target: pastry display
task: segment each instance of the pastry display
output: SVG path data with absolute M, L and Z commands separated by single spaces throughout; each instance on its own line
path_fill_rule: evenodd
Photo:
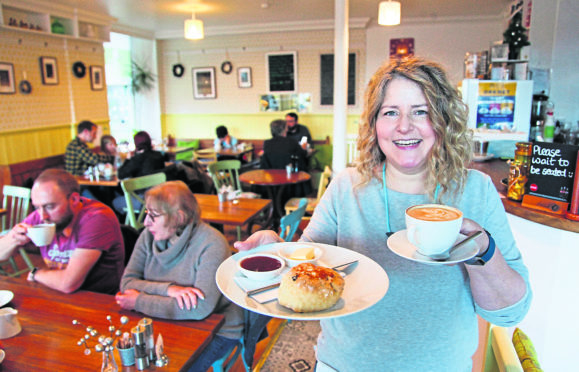
M 319 266 L 309 263 L 303 263 L 294 267 L 282 276 L 278 297 L 279 304 L 289 308 L 296 312 L 311 312 L 325 310 L 335 305 L 339 299 L 344 289 L 345 281 L 339 273 L 329 268 Z

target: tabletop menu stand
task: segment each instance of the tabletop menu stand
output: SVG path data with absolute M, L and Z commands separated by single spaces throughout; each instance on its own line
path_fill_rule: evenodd
M 522 206 L 529 208 L 536 209 L 545 212 L 565 216 L 569 205 L 569 203 L 542 197 L 527 194 L 523 196 L 522 202 Z

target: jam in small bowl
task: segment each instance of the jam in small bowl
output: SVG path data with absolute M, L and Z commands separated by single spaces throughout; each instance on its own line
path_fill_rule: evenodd
M 237 264 L 239 270 L 247 277 L 254 280 L 267 280 L 279 275 L 285 266 L 284 260 L 277 255 L 264 253 L 255 254 L 249 255 L 240 259 Z

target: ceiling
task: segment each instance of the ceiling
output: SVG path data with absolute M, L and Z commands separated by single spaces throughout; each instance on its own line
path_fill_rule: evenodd
M 117 19 L 115 25 L 117 29 L 131 29 L 144 31 L 157 37 L 173 33 L 177 35 L 182 34 L 184 20 L 191 17 L 191 11 L 195 10 L 197 18 L 204 21 L 207 35 L 218 34 L 224 30 L 235 28 L 242 29 L 258 25 L 275 29 L 274 25 L 285 24 L 313 23 L 322 21 L 331 22 L 334 18 L 335 1 L 329 0 L 50 0 L 51 3 L 62 4 L 89 11 L 107 14 Z M 442 19 L 451 18 L 496 17 L 505 12 L 511 0 L 400 0 L 402 9 L 402 21 Z M 376 23 L 379 0 L 349 0 L 350 18 L 364 18 L 371 23 Z

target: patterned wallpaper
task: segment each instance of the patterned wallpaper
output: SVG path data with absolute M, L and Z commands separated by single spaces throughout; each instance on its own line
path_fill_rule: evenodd
M 83 119 L 100 120 L 108 118 L 106 91 L 91 91 L 88 66 L 93 65 L 104 66 L 104 53 L 102 44 L 30 33 L 1 29 L 0 34 L 0 61 L 14 64 L 16 85 L 25 78 L 32 84 L 32 92 L 26 96 L 17 89 L 16 94 L 0 95 L 0 132 L 54 125 L 68 125 Z M 42 85 L 39 57 L 56 57 L 59 81 L 57 85 Z M 87 67 L 87 75 L 81 79 L 74 77 L 71 66 L 77 60 L 83 61 Z

